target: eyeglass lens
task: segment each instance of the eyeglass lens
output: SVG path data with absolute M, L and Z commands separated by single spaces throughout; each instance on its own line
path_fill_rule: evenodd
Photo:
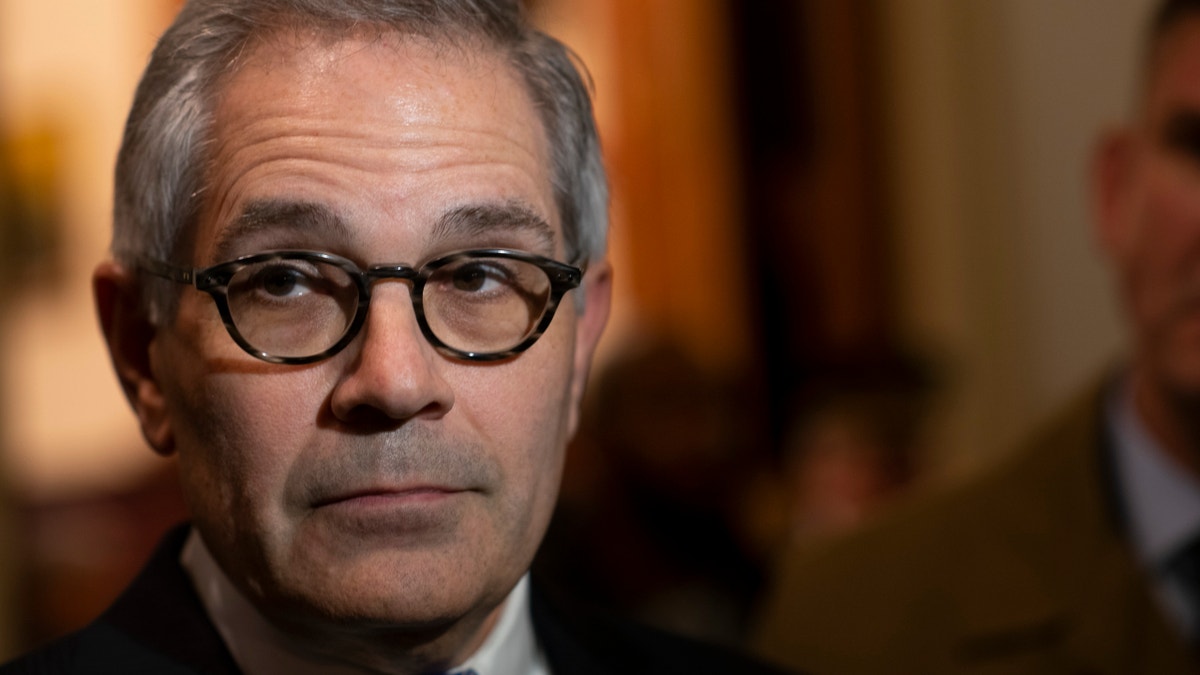
M 306 258 L 281 258 L 251 263 L 237 270 L 229 280 L 226 292 L 230 315 L 239 334 L 249 345 L 268 354 L 288 358 L 302 358 L 318 354 L 334 346 L 352 326 L 359 303 L 359 286 L 352 274 L 337 264 Z M 547 306 L 552 288 L 547 274 L 534 263 L 499 257 L 474 257 L 449 261 L 429 272 L 416 309 L 423 312 L 429 331 L 448 347 L 465 352 L 496 353 L 517 346 L 535 330 Z

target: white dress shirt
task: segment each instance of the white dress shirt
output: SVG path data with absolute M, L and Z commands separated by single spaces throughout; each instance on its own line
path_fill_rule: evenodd
M 1140 563 L 1153 580 L 1154 589 L 1167 614 L 1184 636 L 1194 640 L 1200 635 L 1200 616 L 1195 616 L 1177 582 L 1166 573 L 1166 564 L 1173 554 L 1200 533 L 1200 483 L 1160 446 L 1144 426 L 1135 408 L 1132 390 L 1127 379 L 1123 386 L 1117 387 L 1107 403 L 1107 419 L 1114 443 L 1114 456 L 1116 481 L 1135 553 Z
M 288 638 L 264 618 L 236 588 L 216 563 L 196 531 L 192 530 L 181 554 L 181 563 L 189 575 L 210 617 L 244 675 L 361 675 L 366 671 L 344 664 L 324 661 L 296 651 Z M 464 662 L 449 672 L 473 670 L 478 675 L 551 675 L 544 656 L 536 641 L 529 606 L 529 582 L 526 574 L 507 597 L 500 617 L 479 649 Z

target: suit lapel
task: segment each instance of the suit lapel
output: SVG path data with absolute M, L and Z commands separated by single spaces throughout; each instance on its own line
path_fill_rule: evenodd
M 570 626 L 555 609 L 538 584 L 534 583 L 531 588 L 530 598 L 532 619 L 539 646 L 543 649 L 552 672 L 585 675 L 605 675 L 612 672 L 598 664 L 598 659 L 578 638 L 578 628 Z
M 99 618 L 98 623 L 123 635 L 135 649 L 167 659 L 200 673 L 215 675 L 238 675 L 240 672 L 208 616 L 178 560 L 190 527 L 185 525 L 173 530 L 167 535 L 143 570 L 117 601 Z
M 1121 508 L 1112 480 L 1108 434 L 1103 421 L 1104 387 L 1097 386 L 1043 437 L 1018 459 L 1019 464 L 999 479 L 1013 482 L 994 492 L 1012 497 L 1018 503 L 994 505 L 1006 525 L 988 568 L 1003 582 L 989 592 L 980 593 L 978 583 L 965 583 L 962 594 L 963 629 L 955 654 L 967 663 L 1019 662 L 1025 656 L 1058 661 L 1056 673 L 1168 673 L 1191 672 L 1188 652 L 1166 623 L 1126 542 Z

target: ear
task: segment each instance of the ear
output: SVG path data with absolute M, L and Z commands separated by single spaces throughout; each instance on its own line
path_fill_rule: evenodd
M 166 456 L 174 452 L 174 441 L 164 396 L 153 371 L 151 353 L 158 330 L 147 316 L 141 296 L 141 289 L 134 274 L 116 262 L 106 261 L 98 266 L 93 275 L 93 291 L 100 323 L 118 379 L 126 396 L 138 418 L 144 438 L 157 453 Z
M 568 414 L 568 435 L 573 438 L 578 426 L 582 401 L 596 347 L 607 323 L 611 306 L 612 284 L 612 271 L 608 259 L 591 264 L 584 278 L 584 306 L 578 316 L 576 327 L 573 375 L 570 394 L 571 398 Z
M 1131 211 L 1129 201 L 1133 197 L 1133 178 L 1137 159 L 1136 138 L 1132 129 L 1123 129 L 1106 133 L 1098 143 L 1092 159 L 1092 194 L 1096 239 L 1110 259 L 1119 259 L 1127 247 L 1135 225 L 1129 215 Z

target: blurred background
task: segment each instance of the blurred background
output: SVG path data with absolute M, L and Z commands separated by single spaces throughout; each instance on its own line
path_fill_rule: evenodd
M 583 600 L 684 632 L 730 642 L 740 641 L 777 547 L 853 528 L 897 497 L 1004 452 L 1052 408 L 1119 357 L 1123 337 L 1108 275 L 1092 240 L 1087 190 L 1089 151 L 1098 132 L 1120 121 L 1132 96 L 1148 0 L 537 0 L 529 4 L 539 23 L 574 47 L 591 70 L 614 191 L 611 253 L 617 272 L 616 309 L 589 392 L 584 427 L 571 450 L 559 512 L 537 566 L 546 583 Z M 76 627 L 103 609 L 130 578 L 164 529 L 183 517 L 169 462 L 146 450 L 109 367 L 91 305 L 88 275 L 107 247 L 112 166 L 126 109 L 152 43 L 179 7 L 179 0 L 0 0 L 0 659 Z

